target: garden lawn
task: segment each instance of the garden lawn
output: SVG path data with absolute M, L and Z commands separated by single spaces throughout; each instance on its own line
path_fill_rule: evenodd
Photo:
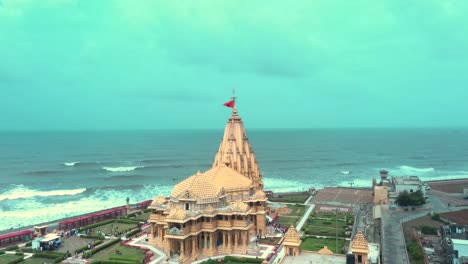
M 298 216 L 300 217 L 304 215 L 305 209 L 306 208 L 305 205 L 297 204 L 295 205 L 287 205 L 288 208 L 291 209 L 291 213 L 288 215 L 293 216 Z
M 279 202 L 298 203 L 304 203 L 309 197 L 309 195 L 292 195 L 290 196 L 286 196 L 274 198 L 270 198 L 268 199 L 272 202 Z
M 137 224 L 116 223 L 111 223 L 109 224 L 108 224 L 91 229 L 91 231 L 87 234 L 101 234 L 98 232 L 103 232 L 107 235 L 117 236 L 117 233 L 120 232 L 126 233 L 128 231 L 137 227 Z
M 301 244 L 300 249 L 301 247 L 301 250 L 313 251 L 317 251 L 321 249 L 325 246 L 326 246 L 332 251 L 335 253 L 336 243 L 335 239 L 327 238 L 321 238 L 307 237 Z M 340 248 L 343 248 L 345 241 L 344 239 L 338 239 L 338 251 L 341 252 Z
M 30 264 L 39 264 L 48 263 L 52 263 L 53 260 L 52 259 L 42 258 L 29 258 L 27 259 L 23 262 L 21 263 Z
M 122 246 L 118 243 L 118 244 L 112 246 L 108 248 L 102 250 L 91 257 L 94 260 L 108 260 L 112 257 L 123 257 L 132 259 L 136 259 L 141 263 L 144 259 L 146 255 L 142 252 L 144 251 L 132 247 Z M 116 254 L 117 249 L 122 254 Z
M 331 220 L 311 219 L 309 218 L 307 222 L 307 227 L 329 228 L 334 229 L 335 229 L 336 226 L 339 230 L 344 230 L 344 226 L 345 227 L 349 225 L 342 221 L 335 221 L 335 219 Z
M 146 212 L 148 213 L 142 213 L 144 214 L 138 215 L 137 214 L 136 219 L 143 221 L 147 221 L 148 220 L 150 216 L 150 212 Z
M 281 239 L 281 237 L 268 237 L 266 238 L 260 238 L 259 242 L 262 243 L 275 243 L 275 244 L 279 242 Z
M 299 221 L 299 217 L 293 216 L 280 216 L 278 220 L 275 222 L 278 222 L 281 226 L 285 227 L 289 227 L 291 224 L 295 226 L 298 221 Z
M 23 256 L 19 256 L 12 254 L 14 255 L 10 254 L 2 254 L 4 255 L 0 255 L 0 263 L 7 263 L 14 260 L 21 258 Z

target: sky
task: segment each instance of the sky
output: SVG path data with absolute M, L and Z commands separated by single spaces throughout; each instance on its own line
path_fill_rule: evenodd
M 468 100 L 468 1 L 442 0 L 409 1 L 405 0 L 371 1 L 322 0 L 306 1 L 224 1 L 64 0 L 0 0 L 0 130 L 62 130 L 165 129 L 222 129 L 230 114 L 230 109 L 222 106 L 236 90 L 238 112 L 250 129 L 289 128 L 406 127 L 454 127 L 467 126 Z

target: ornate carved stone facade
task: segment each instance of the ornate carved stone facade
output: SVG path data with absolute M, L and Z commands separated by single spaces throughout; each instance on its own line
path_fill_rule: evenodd
M 368 263 L 368 257 L 369 251 L 368 242 L 361 230 L 359 229 L 357 233 L 352 241 L 351 245 L 351 249 L 352 253 L 355 257 L 355 263 L 359 263 L 366 264 Z
M 298 256 L 300 253 L 300 245 L 302 242 L 299 234 L 293 225 L 291 223 L 291 225 L 285 235 L 284 241 L 283 244 L 285 248 L 286 255 L 289 256 Z
M 151 232 L 150 242 L 156 244 L 164 249 L 169 256 L 177 254 L 183 263 L 189 263 L 198 258 L 220 254 L 246 253 L 250 236 L 266 234 L 265 203 L 267 199 L 262 186 L 261 175 L 254 155 L 246 136 L 242 121 L 234 108 L 225 131 L 223 139 L 211 169 L 203 173 L 199 172 L 176 185 L 168 199 L 161 196 L 155 198 L 149 207 L 152 211 L 150 216 Z

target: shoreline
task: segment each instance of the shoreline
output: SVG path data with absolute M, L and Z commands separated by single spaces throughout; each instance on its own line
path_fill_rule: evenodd
M 66 220 L 75 218 L 111 209 L 112 208 L 104 208 L 104 209 L 87 213 L 59 219 L 53 220 L 46 222 L 15 228 L 0 230 L 0 235 L 6 234 L 28 229 L 33 230 L 35 226 L 47 225 L 49 230 L 58 229 L 59 222 Z M 461 183 L 468 183 L 468 176 L 467 178 L 451 179 L 443 179 L 439 180 L 425 181 L 425 183 L 438 185 L 439 184 L 446 183 L 450 185 Z M 285 195 L 295 195 L 307 193 L 310 191 L 304 190 L 305 191 L 281 192 L 274 192 L 275 194 L 284 196 Z M 364 189 L 368 189 L 372 186 L 366 187 L 345 187 L 341 186 L 343 188 Z M 322 189 L 328 187 L 340 187 L 340 186 L 325 186 L 322 188 L 317 188 L 316 190 Z

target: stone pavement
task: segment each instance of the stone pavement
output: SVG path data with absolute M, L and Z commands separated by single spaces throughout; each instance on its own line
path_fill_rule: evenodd
M 311 204 L 308 209 L 304 214 L 301 220 L 297 226 L 296 225 L 296 230 L 299 231 L 300 231 L 304 224 L 307 220 L 309 216 L 315 207 L 315 204 Z
M 128 243 L 129 245 L 136 246 L 143 248 L 146 248 L 150 250 L 155 254 L 156 258 L 149 262 L 149 264 L 154 264 L 159 263 L 165 259 L 166 259 L 166 254 L 158 249 L 148 244 L 142 242 L 142 240 L 146 239 L 147 237 L 147 235 L 145 234 L 137 238 L 132 239 L 132 241 Z
M 382 232 L 381 236 L 382 244 L 381 246 L 382 250 L 382 263 L 391 264 L 402 264 L 409 263 L 406 247 L 404 236 L 401 226 L 400 221 L 401 216 L 400 213 L 393 210 L 389 210 L 387 206 L 386 208 L 382 208 Z

